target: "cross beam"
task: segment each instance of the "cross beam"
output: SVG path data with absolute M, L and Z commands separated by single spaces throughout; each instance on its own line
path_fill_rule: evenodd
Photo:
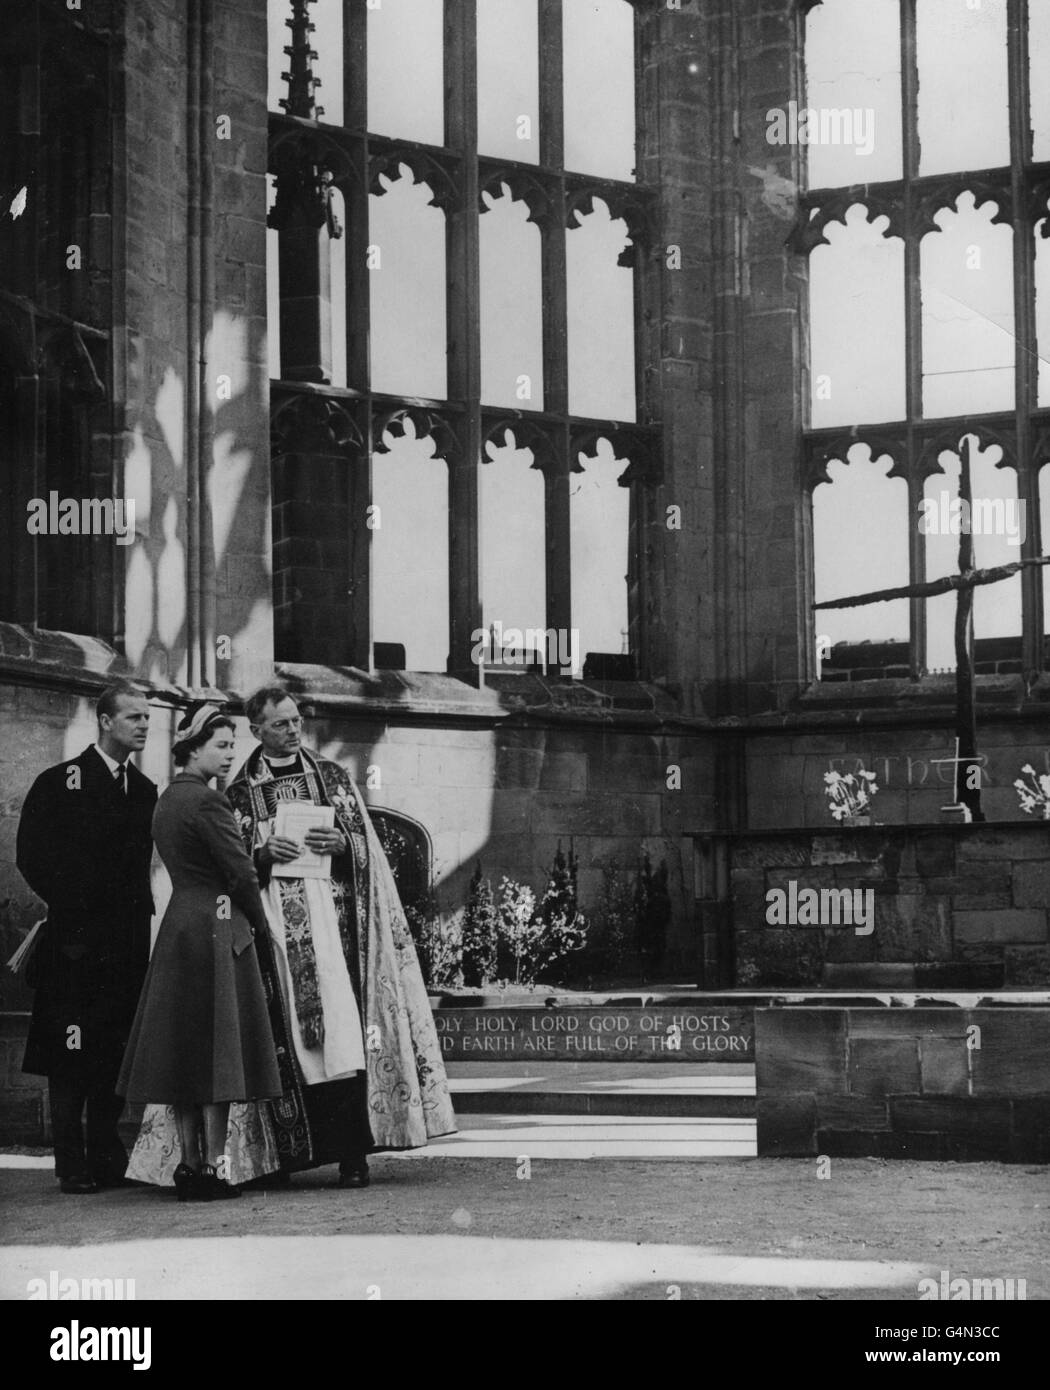
M 968 526 L 959 533 L 958 573 L 937 579 L 813 604 L 815 610 L 859 607 L 903 598 L 932 597 L 952 592 L 957 594 L 954 634 L 956 658 L 956 704 L 955 729 L 957 742 L 955 794 L 957 803 L 968 808 L 973 820 L 984 820 L 980 800 L 980 766 L 983 760 L 977 754 L 976 721 L 976 682 L 974 664 L 973 602 L 976 588 L 1007 580 L 1024 569 L 1050 564 L 1050 556 L 1041 556 L 981 569 L 974 568 L 973 536 Z M 973 518 L 973 504 L 971 480 L 972 441 L 969 435 L 962 444 L 959 494 L 966 507 L 962 509 L 962 517 Z

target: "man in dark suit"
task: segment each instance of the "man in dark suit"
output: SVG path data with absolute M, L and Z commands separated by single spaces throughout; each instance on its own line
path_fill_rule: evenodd
M 158 789 L 128 759 L 145 746 L 149 721 L 148 702 L 130 686 L 110 686 L 97 701 L 98 740 L 75 759 L 50 767 L 35 780 L 24 802 L 17 838 L 17 866 L 31 889 L 48 905 L 47 921 L 26 975 L 36 994 L 22 1071 L 48 1077 L 56 1172 L 64 1193 L 85 1194 L 122 1183 L 128 1157 L 116 1129 L 124 1104 L 113 1092 L 148 961 L 152 904 L 150 884 L 151 824 Z

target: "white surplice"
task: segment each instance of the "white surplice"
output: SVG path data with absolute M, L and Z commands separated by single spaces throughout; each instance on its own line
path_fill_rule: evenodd
M 262 894 L 282 990 L 287 1003 L 294 1048 L 306 1085 L 347 1077 L 366 1069 L 362 1023 L 340 936 L 336 908 L 329 880 L 272 878 Z M 319 1048 L 305 1047 L 295 1006 L 287 952 L 280 886 L 283 882 L 303 894 L 312 935 L 323 1022 L 324 1040 Z M 257 845 L 261 846 L 270 837 L 273 820 L 258 823 Z

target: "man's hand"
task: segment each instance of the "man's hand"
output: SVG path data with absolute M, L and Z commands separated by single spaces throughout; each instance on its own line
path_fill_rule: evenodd
M 346 850 L 346 842 L 341 832 L 334 829 L 314 829 L 307 832 L 305 839 L 306 847 L 311 851 L 318 854 L 338 856 Z
M 259 853 L 260 860 L 263 864 L 286 863 L 298 858 L 302 852 L 302 846 L 298 843 L 289 839 L 271 835 L 260 848 Z

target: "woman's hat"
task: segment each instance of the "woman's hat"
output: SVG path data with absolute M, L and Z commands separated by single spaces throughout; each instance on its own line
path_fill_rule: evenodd
M 205 730 L 214 719 L 226 717 L 220 707 L 203 701 L 189 709 L 178 726 L 174 735 L 173 744 L 177 745 L 192 739 Z

